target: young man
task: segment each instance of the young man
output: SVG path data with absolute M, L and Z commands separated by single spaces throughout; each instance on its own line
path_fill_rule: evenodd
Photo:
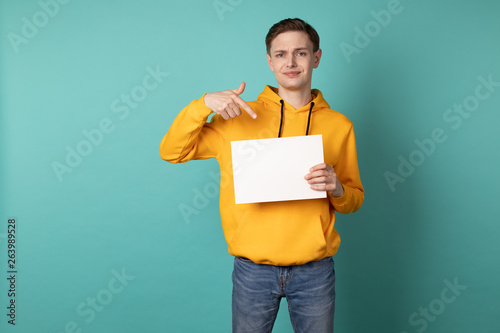
M 201 98 L 192 102 L 180 112 L 162 141 L 160 148 L 162 158 L 173 163 L 185 162 L 194 159 L 217 158 L 221 169 L 220 214 L 229 253 L 234 256 L 232 312 L 233 311 L 233 332 L 271 332 L 282 296 L 287 298 L 290 316 L 295 332 L 333 332 L 335 293 L 335 278 L 333 256 L 339 247 L 340 237 L 334 228 L 335 212 L 348 214 L 358 210 L 364 199 L 364 192 L 359 175 L 353 126 L 345 116 L 331 109 L 319 90 L 311 90 L 312 72 L 319 64 L 322 53 L 317 32 L 307 23 L 299 19 L 285 19 L 271 27 L 266 38 L 268 64 L 276 77 L 278 89 L 267 85 L 256 101 L 247 103 L 239 96 L 245 89 L 244 82 L 237 89 L 203 94 Z M 231 141 L 307 135 L 322 134 L 325 162 L 311 167 L 310 172 L 303 177 L 313 190 L 327 191 L 327 198 L 235 205 L 234 187 L 232 175 Z M 269 168 L 286 168 L 286 165 L 269 165 Z M 216 113 L 208 124 L 207 119 L 212 112 Z

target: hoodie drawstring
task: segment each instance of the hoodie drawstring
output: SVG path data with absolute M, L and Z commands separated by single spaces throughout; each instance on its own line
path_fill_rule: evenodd
M 316 104 L 313 102 L 311 102 L 310 110 L 309 111 L 308 120 L 306 132 L 306 137 L 309 133 L 309 131 L 310 123 L 311 115 L 313 107 Z
M 282 99 L 280 100 L 281 106 L 281 116 L 280 125 L 279 129 L 278 138 L 281 137 L 282 126 L 283 120 L 283 114 L 284 104 L 284 100 Z
M 280 100 L 281 106 L 281 117 L 279 130 L 278 134 L 278 138 L 281 137 L 282 127 L 283 119 L 284 101 L 283 99 Z M 313 106 L 316 104 L 313 102 L 311 102 L 310 108 L 308 116 L 308 119 L 306 132 L 306 136 L 309 134 L 310 122 Z

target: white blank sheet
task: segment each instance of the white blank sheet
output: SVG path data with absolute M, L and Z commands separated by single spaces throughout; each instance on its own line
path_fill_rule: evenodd
M 311 167 L 324 162 L 322 135 L 302 136 L 255 140 L 233 141 L 231 143 L 235 197 L 235 204 L 279 201 L 326 198 L 326 191 L 320 191 L 312 190 L 304 177 Z

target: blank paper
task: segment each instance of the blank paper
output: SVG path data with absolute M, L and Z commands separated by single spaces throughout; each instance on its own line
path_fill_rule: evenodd
M 327 192 L 312 190 L 304 177 L 311 167 L 324 162 L 322 139 L 322 135 L 288 137 L 256 140 L 232 141 L 231 144 L 235 193 L 235 204 L 248 203 L 325 198 Z

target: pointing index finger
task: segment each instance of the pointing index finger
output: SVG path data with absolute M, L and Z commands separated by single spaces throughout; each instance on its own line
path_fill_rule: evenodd
M 243 109 L 254 119 L 258 118 L 256 113 L 242 98 L 238 96 L 236 101 L 239 106 Z

